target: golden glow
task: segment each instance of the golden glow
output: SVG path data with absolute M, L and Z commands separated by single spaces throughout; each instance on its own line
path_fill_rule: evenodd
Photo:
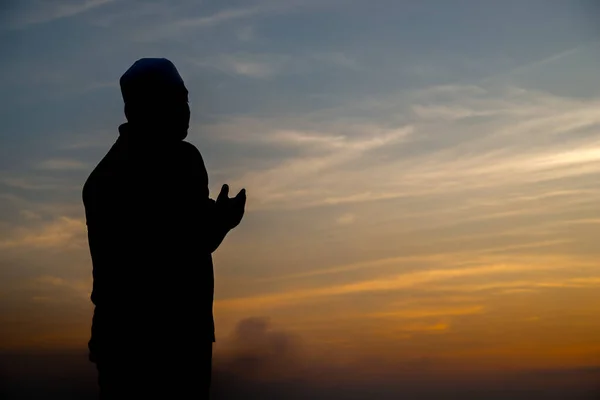
M 249 197 L 247 220 L 226 239 L 215 255 L 217 347 L 223 352 L 235 344 L 233 333 L 240 322 L 252 317 L 269 318 L 272 327 L 299 337 L 305 357 L 315 357 L 319 363 L 348 363 L 370 357 L 387 366 L 410 360 L 428 359 L 435 368 L 507 369 L 600 365 L 600 254 L 598 244 L 600 190 L 596 188 L 598 148 L 593 140 L 568 144 L 553 139 L 582 125 L 600 123 L 597 101 L 581 102 L 524 91 L 525 106 L 486 98 L 473 105 L 469 88 L 431 89 L 456 95 L 459 108 L 417 109 L 418 120 L 401 128 L 349 125 L 347 129 L 364 134 L 351 138 L 333 133 L 272 128 L 263 136 L 229 137 L 240 142 L 261 138 L 264 142 L 321 148 L 314 155 L 293 157 L 270 169 L 255 169 L 235 176 L 231 188 L 243 182 Z M 19 265 L 35 266 L 35 274 L 17 279 L 0 293 L 5 304 L 10 302 L 16 306 L 2 315 L 1 345 L 4 349 L 35 347 L 86 347 L 91 319 L 91 271 L 84 221 L 63 205 L 48 209 L 24 204 L 19 224 L 6 224 L 0 243 L 3 260 L 17 276 Z M 487 134 L 470 142 L 413 159 L 398 157 L 382 163 L 369 159 L 371 153 L 416 141 L 427 132 L 459 135 L 464 126 L 452 126 L 467 114 L 497 116 L 478 130 Z M 528 134 L 550 144 L 545 148 L 519 151 L 519 137 Z M 244 124 L 212 128 L 236 132 L 259 122 L 243 120 Z M 374 162 L 355 169 L 353 162 Z M 506 151 L 505 142 L 517 149 Z

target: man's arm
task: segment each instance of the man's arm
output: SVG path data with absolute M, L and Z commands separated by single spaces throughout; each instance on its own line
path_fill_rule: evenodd
M 213 253 L 220 245 L 230 230 L 225 222 L 225 218 L 221 215 L 219 213 L 215 200 L 208 198 L 208 202 L 207 213 L 209 221 L 207 232 L 207 248 L 210 253 Z
M 219 247 L 230 230 L 236 225 L 232 224 L 231 206 L 236 204 L 231 204 L 232 200 L 227 197 L 228 189 L 225 185 L 216 201 L 209 197 L 208 178 L 208 174 L 201 155 L 197 148 L 188 142 L 183 142 L 185 147 L 186 167 L 189 178 L 185 185 L 189 185 L 186 191 L 189 197 L 185 201 L 190 212 L 193 216 L 194 230 L 200 228 L 199 245 L 212 254 Z

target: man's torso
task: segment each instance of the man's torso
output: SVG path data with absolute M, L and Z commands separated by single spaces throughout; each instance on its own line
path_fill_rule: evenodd
M 192 340 L 214 339 L 214 326 L 212 312 L 214 280 L 211 254 L 201 250 L 202 210 L 198 210 L 203 204 L 190 204 L 191 185 L 206 186 L 208 182 L 193 182 L 189 173 L 188 152 L 184 152 L 184 142 L 166 144 L 159 147 L 142 147 L 121 137 L 92 173 L 85 184 L 83 194 L 94 277 L 92 301 L 96 306 L 90 343 L 90 349 L 93 357 L 123 348 L 142 351 L 160 351 L 166 346 L 188 343 Z

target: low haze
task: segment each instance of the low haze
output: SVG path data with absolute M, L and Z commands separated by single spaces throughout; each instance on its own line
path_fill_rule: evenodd
M 125 121 L 118 80 L 139 57 L 166 57 L 176 64 L 189 90 L 192 119 L 188 139 L 202 152 L 210 178 L 211 197 L 215 198 L 223 182 L 248 192 L 246 217 L 215 254 L 215 313 L 214 398 L 321 399 L 473 398 L 478 399 L 600 399 L 600 88 L 600 7 L 587 0 L 427 0 L 419 1 L 357 0 L 217 1 L 4 1 L 0 10 L 2 58 L 0 94 L 0 388 L 9 399 L 51 393 L 62 399 L 95 397 L 95 370 L 85 357 L 93 310 L 90 298 L 92 279 L 81 192 L 84 181 L 118 136 L 117 126 Z

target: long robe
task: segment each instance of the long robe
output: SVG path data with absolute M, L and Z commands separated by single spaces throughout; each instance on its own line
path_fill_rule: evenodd
M 93 289 L 91 300 L 95 306 L 89 348 L 91 361 L 122 359 L 125 354 L 132 359 L 157 359 L 168 354 L 191 354 L 195 344 L 215 341 L 213 313 L 214 281 L 212 253 L 220 244 L 227 232 L 216 213 L 215 201 L 209 198 L 208 177 L 202 156 L 195 146 L 183 140 L 144 140 L 143 132 L 136 132 L 125 124 L 120 127 L 119 137 L 106 155 L 92 172 L 84 185 L 83 193 L 89 244 L 93 267 Z

